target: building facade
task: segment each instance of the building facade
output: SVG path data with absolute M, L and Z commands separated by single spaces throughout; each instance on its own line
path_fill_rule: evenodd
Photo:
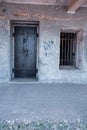
M 81 7 L 77 10 L 75 14 L 72 13 L 68 14 L 66 10 L 66 6 L 58 5 L 49 5 L 35 4 L 31 4 L 11 3 L 1 2 L 0 5 L 0 83 L 10 82 L 14 79 L 19 79 L 17 78 L 25 79 L 36 78 L 38 83 L 39 82 L 43 82 L 68 83 L 87 83 L 87 7 Z

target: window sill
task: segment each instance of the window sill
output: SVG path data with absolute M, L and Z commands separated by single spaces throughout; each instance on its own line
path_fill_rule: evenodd
M 59 69 L 62 70 L 82 70 L 74 66 L 59 66 Z

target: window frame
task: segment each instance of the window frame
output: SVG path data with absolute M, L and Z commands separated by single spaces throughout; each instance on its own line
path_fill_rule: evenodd
M 82 54 L 83 54 L 83 49 L 82 48 L 83 48 L 82 39 L 83 38 L 83 30 L 82 29 L 62 29 L 60 30 L 60 36 L 61 36 L 61 33 L 76 33 L 77 36 L 76 36 L 76 49 L 75 50 L 76 50 L 76 54 L 75 54 L 75 65 L 70 65 L 68 66 L 68 65 L 60 65 L 60 56 L 59 56 L 59 69 L 81 69 L 82 68 Z M 60 39 L 60 45 L 61 45 L 61 39 Z M 59 53 L 59 55 L 61 54 Z M 62 38 L 60 37 L 60 38 Z M 61 52 L 59 51 L 59 52 Z

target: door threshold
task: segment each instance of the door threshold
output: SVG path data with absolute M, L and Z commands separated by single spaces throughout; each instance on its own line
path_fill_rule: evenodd
M 14 78 L 16 79 L 12 79 L 10 83 L 38 83 L 38 79 L 36 78 Z

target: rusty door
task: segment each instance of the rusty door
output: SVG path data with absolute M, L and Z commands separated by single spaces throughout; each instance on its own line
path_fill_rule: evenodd
M 14 46 L 14 77 L 18 78 L 22 78 L 35 77 L 36 75 L 36 55 L 37 39 L 37 27 L 21 26 L 15 26 L 15 36 L 14 41 L 15 39 Z

